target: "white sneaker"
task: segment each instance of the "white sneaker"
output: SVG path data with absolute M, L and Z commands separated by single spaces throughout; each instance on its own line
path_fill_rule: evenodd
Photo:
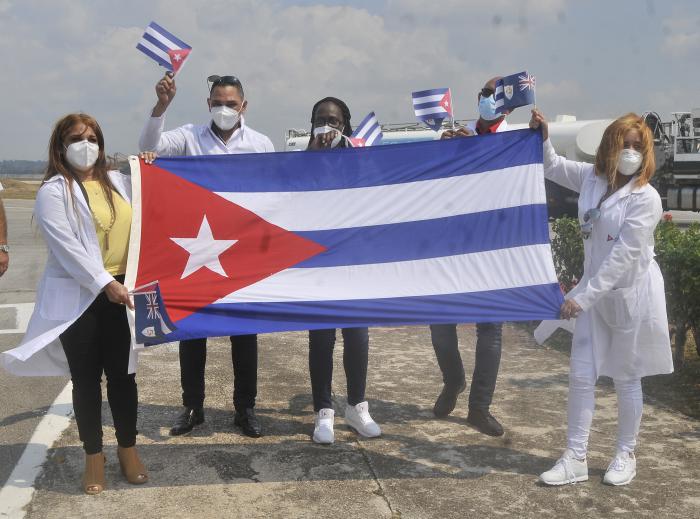
M 334 409 L 323 408 L 316 414 L 315 421 L 315 426 L 313 436 L 313 442 L 321 444 L 330 444 L 334 443 Z
M 557 486 L 561 485 L 574 483 L 588 480 L 588 475 L 587 460 L 582 461 L 575 458 L 573 451 L 568 448 L 556 463 L 553 468 L 545 472 L 540 475 L 540 480 L 547 485 Z
M 368 402 L 364 401 L 354 406 L 347 405 L 345 412 L 345 420 L 347 425 L 353 429 L 363 437 L 377 437 L 381 435 L 381 430 L 377 423 L 373 420 L 368 411 Z
M 608 467 L 604 477 L 603 482 L 606 484 L 617 486 L 629 484 L 636 475 L 636 459 L 633 453 L 629 453 L 624 451 L 619 451 Z

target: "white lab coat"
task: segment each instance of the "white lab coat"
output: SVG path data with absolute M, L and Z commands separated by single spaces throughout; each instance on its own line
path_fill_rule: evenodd
M 115 279 L 105 270 L 91 212 L 79 186 L 73 181 L 72 198 L 68 192 L 68 182 L 60 175 L 55 175 L 38 190 L 34 211 L 34 216 L 48 246 L 48 256 L 45 270 L 37 288 L 35 309 L 28 324 L 27 331 L 19 346 L 0 355 L 0 362 L 6 370 L 16 375 L 29 376 L 70 375 L 68 365 L 59 337 L 93 302 L 106 284 Z M 131 179 L 117 171 L 109 171 L 110 179 L 117 192 L 129 203 L 131 199 Z M 136 356 L 133 346 L 129 364 L 129 372 L 134 373 L 136 365 Z
M 591 236 L 584 241 L 584 274 L 579 283 L 566 297 L 574 299 L 584 311 L 577 320 L 573 339 L 577 346 L 592 348 L 596 376 L 607 376 L 618 379 L 632 379 L 655 374 L 671 373 L 673 369 L 667 318 L 663 277 L 654 258 L 654 230 L 662 214 L 660 195 L 651 185 L 637 186 L 636 177 L 602 202 L 600 218 L 593 224 Z M 594 164 L 571 161 L 557 155 L 548 139 L 544 144 L 544 159 L 545 177 L 574 191 L 579 192 L 578 210 L 580 223 L 586 211 L 597 206 L 607 189 L 607 177 L 595 175 Z

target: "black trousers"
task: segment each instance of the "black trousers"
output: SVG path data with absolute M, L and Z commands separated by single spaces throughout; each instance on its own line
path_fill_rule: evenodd
M 477 323 L 476 328 L 477 338 L 474 369 L 469 396 L 469 408 L 488 410 L 491 404 L 496 384 L 501 355 L 502 331 L 502 323 Z M 432 342 L 439 366 L 442 372 L 444 384 L 455 387 L 460 386 L 465 382 L 465 374 L 458 346 L 457 325 L 453 324 L 430 325 Z
M 101 378 L 104 371 L 107 381 L 107 398 L 112 413 L 118 445 L 122 447 L 130 447 L 135 444 L 138 400 L 135 374 L 128 374 L 128 365 L 131 343 L 131 337 L 124 305 L 109 302 L 104 293 L 100 293 L 92 304 L 60 337 L 69 366 L 73 387 L 72 394 L 74 410 L 80 438 L 87 455 L 102 452 L 102 421 L 101 417 L 102 403 Z
M 309 367 L 315 413 L 324 408 L 332 408 L 332 390 L 333 354 L 336 337 L 336 329 L 324 329 L 309 331 Z M 344 344 L 343 362 L 347 383 L 347 401 L 349 405 L 353 406 L 365 400 L 366 378 L 367 374 L 369 341 L 368 328 L 343 328 L 342 333 Z
M 257 393 L 257 334 L 231 336 L 231 355 L 234 375 L 233 392 L 233 398 L 234 408 L 238 410 L 254 407 Z M 192 408 L 203 407 L 205 392 L 206 338 L 181 341 L 179 345 L 179 354 L 183 405 Z

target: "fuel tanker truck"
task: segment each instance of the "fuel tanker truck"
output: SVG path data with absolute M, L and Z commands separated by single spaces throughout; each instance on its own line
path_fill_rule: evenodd
M 666 210 L 700 211 L 700 108 L 687 112 L 674 112 L 670 121 L 663 121 L 656 112 L 647 112 L 642 115 L 654 136 L 656 163 L 657 170 L 652 182 L 660 193 Z M 552 144 L 559 155 L 578 161 L 593 162 L 604 130 L 614 119 L 577 120 L 574 115 L 558 115 L 549 125 L 549 133 Z M 452 127 L 445 124 L 439 132 L 427 129 L 418 123 L 382 125 L 382 145 L 387 145 L 440 139 L 441 132 Z M 555 217 L 565 214 L 576 216 L 577 194 L 546 180 L 548 204 L 550 216 Z M 289 129 L 286 133 L 285 151 L 300 151 L 306 149 L 310 135 L 308 130 Z M 527 128 L 526 124 L 509 124 L 509 128 L 516 129 Z M 464 125 L 467 121 L 458 121 L 456 125 Z

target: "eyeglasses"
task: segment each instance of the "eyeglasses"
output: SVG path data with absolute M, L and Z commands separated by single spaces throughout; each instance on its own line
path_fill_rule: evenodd
M 593 225 L 600 217 L 601 212 L 599 208 L 595 207 L 588 210 L 584 213 L 583 218 L 584 223 L 580 225 L 581 234 L 583 239 L 587 239 L 591 236 Z
M 210 75 L 207 80 L 208 87 L 210 91 L 215 87 L 222 85 L 241 86 L 241 82 L 236 76 L 230 75 L 221 76 L 217 75 Z
M 493 95 L 494 94 L 494 90 L 488 87 L 484 87 L 479 93 L 480 96 L 483 97 L 489 97 Z

